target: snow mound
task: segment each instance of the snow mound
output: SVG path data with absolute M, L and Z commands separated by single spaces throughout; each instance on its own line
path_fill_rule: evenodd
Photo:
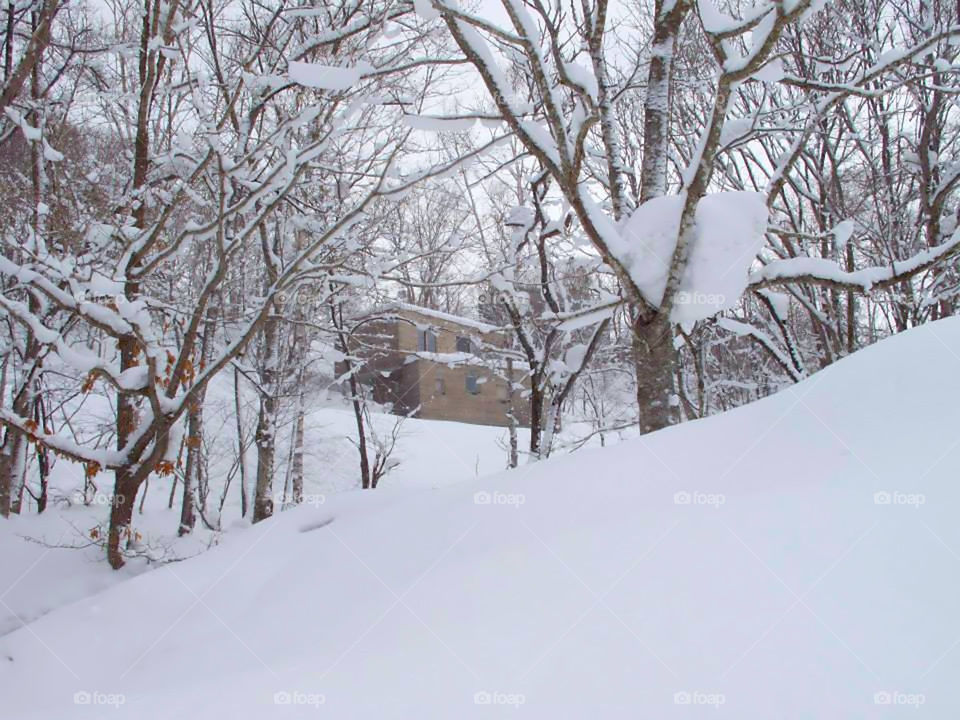
M 764 195 L 745 191 L 708 194 L 698 202 L 695 218 L 695 235 L 689 259 L 671 315 L 671 321 L 687 324 L 702 320 L 735 306 L 746 288 L 749 268 L 763 244 L 768 218 Z M 685 195 L 669 195 L 652 199 L 638 207 L 622 227 L 623 246 L 614 251 L 626 261 L 631 277 L 650 304 L 659 305 L 662 301 L 670 265 L 677 241 Z
M 343 493 L 319 507 L 304 507 L 228 537 L 225 544 L 195 559 L 148 573 L 45 616 L 0 639 L 0 676 L 6 717 L 15 718 L 431 718 L 706 718 L 827 720 L 903 716 L 952 720 L 960 715 L 955 679 L 960 673 L 960 542 L 957 428 L 960 424 L 960 318 L 920 327 L 869 348 L 762 402 L 601 450 L 590 450 L 460 485 L 435 489 Z

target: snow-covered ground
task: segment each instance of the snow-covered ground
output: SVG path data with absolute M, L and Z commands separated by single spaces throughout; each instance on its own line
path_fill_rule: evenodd
M 907 717 L 960 718 L 960 525 L 956 518 L 960 500 L 960 318 L 906 332 L 857 354 L 780 394 L 732 412 L 616 445 L 476 478 L 472 451 L 452 461 L 440 444 L 407 463 L 408 477 L 372 492 L 341 492 L 242 531 L 226 533 L 218 546 L 198 557 L 143 574 L 44 615 L 0 639 L 0 689 L 4 717 L 18 718 L 470 718 L 474 717 L 824 719 Z M 57 587 L 30 586 L 31 569 L 18 582 L 36 602 L 80 581 L 79 564 L 57 553 Z M 457 433 L 491 432 L 458 426 Z
M 121 573 L 113 573 L 105 563 L 103 550 L 89 537 L 92 528 L 105 526 L 109 511 L 111 476 L 104 472 L 95 477 L 100 491 L 89 506 L 78 502 L 83 490 L 83 467 L 55 459 L 51 480 L 51 505 L 42 516 L 31 511 L 0 524 L 0 556 L 6 585 L 0 586 L 0 636 L 62 605 L 101 590 L 149 568 L 144 560 L 131 560 Z M 392 460 L 397 463 L 382 481 L 383 488 L 429 488 L 497 472 L 506 466 L 508 434 L 504 428 L 412 419 L 404 421 Z M 358 454 L 350 439 L 356 434 L 352 411 L 326 406 L 309 414 L 305 422 L 305 501 L 319 508 L 335 493 L 352 491 L 359 486 Z M 177 538 L 181 494 L 178 490 L 172 510 L 168 506 L 171 479 L 153 478 L 143 510 L 135 516 L 134 527 L 153 554 L 162 560 L 195 556 L 221 540 L 223 533 L 242 530 L 240 497 L 235 477 L 221 514 L 211 511 L 211 520 L 218 519 L 223 532 L 209 532 L 200 525 L 192 536 Z M 221 412 L 209 414 L 207 433 L 213 436 L 210 446 L 216 486 L 211 490 L 211 507 L 216 506 L 232 461 L 233 434 L 232 399 L 226 399 L 227 388 L 215 386 L 212 406 Z M 278 508 L 282 500 L 289 445 L 285 436 L 281 438 L 275 491 Z M 386 434 L 398 419 L 392 416 L 372 414 L 373 422 Z M 255 451 L 247 452 L 248 468 L 255 469 Z M 520 441 L 528 443 L 528 432 L 520 430 Z

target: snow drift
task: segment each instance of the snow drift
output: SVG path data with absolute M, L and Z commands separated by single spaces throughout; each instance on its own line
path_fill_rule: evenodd
M 6 718 L 473 718 L 814 718 L 915 717 L 953 719 L 960 716 L 955 680 L 960 672 L 960 525 L 957 521 L 960 411 L 960 318 L 912 330 L 859 353 L 780 394 L 732 412 L 601 450 L 592 450 L 439 490 L 348 492 L 232 535 L 225 544 L 196 559 L 149 573 L 45 616 L 0 640 L 0 677 Z

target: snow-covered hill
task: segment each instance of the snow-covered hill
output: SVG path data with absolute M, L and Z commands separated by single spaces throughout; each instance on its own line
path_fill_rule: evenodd
M 79 503 L 84 487 L 83 466 L 55 458 L 50 480 L 51 503 L 45 513 L 37 515 L 34 506 L 0 524 L 0 553 L 2 576 L 10 587 L 0 586 L 0 636 L 63 605 L 97 592 L 149 569 L 144 557 L 131 560 L 119 574 L 105 564 L 103 549 L 91 542 L 90 530 L 106 523 L 113 474 L 102 472 L 94 478 L 100 490 L 90 505 Z M 381 482 L 384 487 L 403 489 L 438 487 L 494 473 L 506 467 L 508 432 L 503 428 L 408 418 L 403 424 L 391 460 L 396 464 Z M 334 495 L 359 487 L 357 452 L 352 438 L 357 434 L 353 412 L 333 405 L 309 412 L 305 423 L 304 502 L 318 507 Z M 242 531 L 248 523 L 242 520 L 235 455 L 233 400 L 228 387 L 214 384 L 208 415 L 211 491 L 209 519 L 228 532 Z M 169 505 L 171 478 L 154 478 L 133 524 L 147 552 L 165 561 L 195 556 L 221 540 L 221 533 L 208 531 L 201 522 L 190 536 L 177 537 L 182 489 L 176 492 L 172 509 Z M 274 491 L 280 505 L 289 462 L 289 432 L 280 437 Z M 371 413 L 371 419 L 381 433 L 388 434 L 397 421 L 395 416 Z M 256 451 L 252 446 L 247 453 L 248 469 L 256 468 Z M 529 444 L 528 430 L 519 430 L 521 445 Z M 227 492 L 223 489 L 230 472 L 235 476 Z M 86 411 L 100 403 L 100 398 L 91 398 Z M 223 509 L 215 509 L 225 491 Z
M 301 508 L 227 538 L 221 546 L 195 559 L 133 578 L 39 619 L 0 640 L 0 693 L 6 718 L 441 718 L 793 718 L 960 717 L 960 522 L 960 401 L 960 318 L 909 331 L 861 352 L 785 392 L 751 406 L 603 450 L 587 450 L 510 472 L 435 489 L 392 488 L 335 495 L 322 506 Z

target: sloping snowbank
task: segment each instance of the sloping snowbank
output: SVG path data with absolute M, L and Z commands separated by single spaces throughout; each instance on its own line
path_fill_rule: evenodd
M 38 516 L 32 503 L 23 515 L 0 523 L 0 637 L 66 604 L 84 598 L 150 568 L 143 558 L 131 559 L 121 573 L 110 571 L 101 548 L 91 540 L 91 530 L 106 527 L 113 476 L 103 471 L 94 478 L 99 488 L 90 505 L 82 505 L 83 467 L 55 458 L 50 479 L 50 502 L 44 514 Z M 391 461 L 398 463 L 382 480 L 382 488 L 431 488 L 498 472 L 506 466 L 507 431 L 503 428 L 416 419 L 404 420 Z M 306 502 L 319 507 L 336 494 L 359 487 L 358 454 L 352 439 L 356 433 L 352 411 L 326 406 L 308 414 L 305 425 L 304 490 Z M 225 395 L 228 389 L 219 383 L 212 388 L 207 419 L 211 473 L 210 521 L 218 522 L 226 533 L 244 530 L 235 461 L 233 401 Z M 152 557 L 167 560 L 196 556 L 220 540 L 222 533 L 208 530 L 200 522 L 191 536 L 177 537 L 182 489 L 176 491 L 173 509 L 168 508 L 171 479 L 153 477 L 142 509 L 134 515 L 134 528 Z M 289 462 L 289 428 L 282 428 L 274 489 L 278 508 L 281 503 Z M 371 419 L 381 434 L 388 435 L 398 418 L 372 412 Z M 229 472 L 235 473 L 221 512 L 216 511 Z M 248 469 L 252 472 L 257 461 L 254 447 L 247 452 Z M 520 445 L 529 444 L 528 431 L 520 429 Z M 100 407 L 96 397 L 87 406 Z
M 960 716 L 960 612 L 960 523 L 956 522 L 960 463 L 960 318 L 906 332 L 848 358 L 781 394 L 737 410 L 603 450 L 594 450 L 443 489 L 343 493 L 320 507 L 304 507 L 237 534 L 199 558 L 143 575 L 36 621 L 0 641 L 0 674 L 5 716 L 20 718 L 464 718 L 497 716 L 535 718 L 864 718 L 899 716 L 952 719 Z

